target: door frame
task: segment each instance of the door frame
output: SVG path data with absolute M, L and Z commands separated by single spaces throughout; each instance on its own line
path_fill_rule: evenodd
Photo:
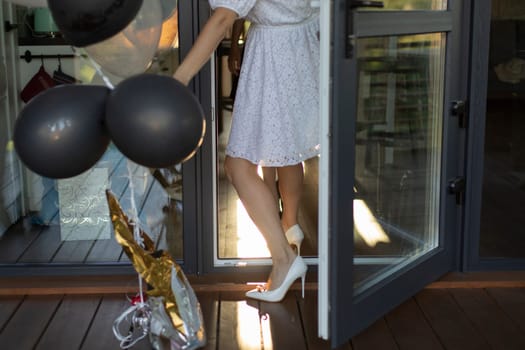
M 469 110 L 468 151 L 466 159 L 467 175 L 469 182 L 466 193 L 465 222 L 465 232 L 462 265 L 462 271 L 499 270 L 525 270 L 525 259 L 497 258 L 482 258 L 479 253 L 480 239 L 481 212 L 483 188 L 484 156 L 486 124 L 486 109 L 488 82 L 489 59 L 491 30 L 491 17 L 492 0 L 475 0 L 472 5 L 472 58 L 470 64 L 471 69 L 470 86 L 475 87 L 470 90 L 469 102 Z
M 339 215 L 331 209 L 329 246 L 330 284 L 329 288 L 330 310 L 330 333 L 333 346 L 339 345 L 395 307 L 405 299 L 415 294 L 422 288 L 447 272 L 458 268 L 462 227 L 463 206 L 455 206 L 455 196 L 448 194 L 447 181 L 457 176 L 464 176 L 465 130 L 460 130 L 450 112 L 450 106 L 453 100 L 466 100 L 468 85 L 468 56 L 461 52 L 461 48 L 469 48 L 470 0 L 451 2 L 447 11 L 438 11 L 388 12 L 363 12 L 355 14 L 357 20 L 367 24 L 363 29 L 356 29 L 356 34 L 375 36 L 385 33 L 392 35 L 433 32 L 447 32 L 446 68 L 444 88 L 446 92 L 443 104 L 443 131 L 440 206 L 439 222 L 441 232 L 448 232 L 445 237 L 440 233 L 440 243 L 439 247 L 371 288 L 363 295 L 353 296 L 353 254 L 348 254 L 353 248 L 352 235 L 344 235 L 345 228 L 353 227 L 353 208 L 353 197 L 347 195 L 353 192 L 354 161 L 354 138 L 347 135 L 355 135 L 355 122 L 349 118 L 337 118 L 336 115 L 348 115 L 356 104 L 356 84 L 348 85 L 347 81 L 357 74 L 356 64 L 340 63 L 333 57 L 333 91 L 346 91 L 345 96 L 332 95 L 332 129 L 330 191 L 330 207 L 346 213 L 346 215 Z M 344 61 L 346 45 L 346 1 L 334 0 L 333 21 L 333 55 Z M 335 130 L 345 130 L 348 134 L 342 135 Z M 403 18 L 402 24 L 391 27 Z M 418 30 L 413 31 L 416 22 Z

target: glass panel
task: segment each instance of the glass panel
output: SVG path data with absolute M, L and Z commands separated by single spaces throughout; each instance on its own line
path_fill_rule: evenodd
M 384 8 L 381 10 L 404 10 L 408 11 L 413 10 L 445 10 L 447 7 L 447 0 L 383 0 Z M 367 10 L 367 8 L 362 8 L 362 10 Z
M 225 176 L 224 167 L 225 151 L 231 126 L 232 110 L 236 89 L 236 76 L 231 73 L 228 68 L 228 59 L 231 33 L 228 33 L 217 51 L 218 59 L 217 70 L 219 104 L 218 121 L 217 153 L 218 167 L 218 227 L 216 240 L 217 258 L 226 260 L 233 259 L 271 258 L 264 238 L 248 215 L 234 188 Z M 304 240 L 301 246 L 301 256 L 317 256 L 318 182 L 318 158 L 313 158 L 303 162 L 304 172 L 304 177 L 302 199 L 300 204 L 298 220 L 305 236 Z M 259 175 L 263 178 L 272 179 L 276 176 L 270 170 L 259 168 Z M 246 21 L 244 25 L 244 33 L 241 33 L 239 41 L 242 49 L 245 33 L 247 33 L 250 23 Z
M 525 2 L 518 0 L 493 0 L 488 75 L 487 105 L 486 114 L 482 207 L 480 230 L 480 242 L 479 253 L 482 258 L 523 258 L 525 249 L 525 237 L 523 229 L 525 222 L 525 147 L 525 84 L 524 80 L 525 54 Z
M 168 169 L 151 169 L 132 163 L 111 144 L 97 164 L 83 174 L 70 178 L 57 180 L 42 177 L 21 166 L 13 147 L 13 142 L 8 139 L 2 146 L 3 164 L 0 175 L 2 192 L 0 211 L 0 264 L 35 263 L 112 263 L 129 261 L 114 238 L 106 199 L 105 190 L 110 189 L 116 196 L 125 212 L 131 217 L 136 216 L 145 232 L 155 241 L 157 249 L 167 249 L 176 259 L 182 259 L 182 170 L 179 165 Z M 41 65 L 53 75 L 53 69 L 61 69 L 63 73 L 82 83 L 105 84 L 101 74 L 97 74 L 89 61 L 74 57 L 69 46 L 41 46 L 19 47 L 22 53 L 28 48 L 38 55 L 46 55 L 45 60 L 35 59 L 28 63 L 20 61 L 22 86 L 37 72 Z M 156 74 L 172 75 L 179 61 L 178 42 L 178 13 L 176 9 L 164 21 L 161 43 L 149 71 Z M 114 86 L 122 79 L 106 74 Z M 131 206 L 133 197 L 136 209 Z
M 359 80 L 356 140 L 355 198 L 354 202 L 355 286 L 356 294 L 439 245 L 438 231 L 441 149 L 445 35 L 437 34 L 367 38 L 358 40 Z

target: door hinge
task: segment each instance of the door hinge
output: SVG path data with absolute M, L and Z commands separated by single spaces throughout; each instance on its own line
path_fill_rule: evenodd
M 464 197 L 466 189 L 466 181 L 465 177 L 461 176 L 458 176 L 453 179 L 449 180 L 448 188 L 448 192 L 451 194 L 455 194 L 456 198 L 456 204 L 461 206 L 464 202 Z
M 468 127 L 468 107 L 466 101 L 460 100 L 455 100 L 457 101 L 452 101 L 451 109 L 451 113 L 453 117 L 454 116 L 458 118 L 458 124 L 459 128 L 464 128 L 464 129 Z

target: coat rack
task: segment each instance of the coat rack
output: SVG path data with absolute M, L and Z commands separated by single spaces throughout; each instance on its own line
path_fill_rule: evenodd
M 55 55 L 43 54 L 37 55 L 33 54 L 30 50 L 26 50 L 24 54 L 19 57 L 29 63 L 31 62 L 33 58 L 42 60 L 45 59 L 57 59 L 68 58 L 72 58 L 76 57 L 76 55 L 70 54 L 62 55 L 64 54 L 53 54 Z

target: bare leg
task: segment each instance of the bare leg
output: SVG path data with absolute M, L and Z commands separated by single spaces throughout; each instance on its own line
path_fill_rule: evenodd
M 280 167 L 278 168 L 279 184 L 279 189 L 283 205 L 283 213 L 281 218 L 283 230 L 285 231 L 289 228 L 297 223 L 298 213 L 303 187 L 303 180 L 304 176 L 302 163 L 292 166 Z
M 225 164 L 226 173 L 236 190 L 246 210 L 255 224 L 263 235 L 266 241 L 272 257 L 273 266 L 267 286 L 269 290 L 279 287 L 283 281 L 296 255 L 286 240 L 281 224 L 276 203 L 270 190 L 257 173 L 257 166 L 244 159 L 238 158 L 226 157 Z
M 276 203 L 279 203 L 279 196 L 277 188 L 276 179 L 277 172 L 275 167 L 262 167 L 263 177 L 264 182 L 266 183 L 275 199 Z

